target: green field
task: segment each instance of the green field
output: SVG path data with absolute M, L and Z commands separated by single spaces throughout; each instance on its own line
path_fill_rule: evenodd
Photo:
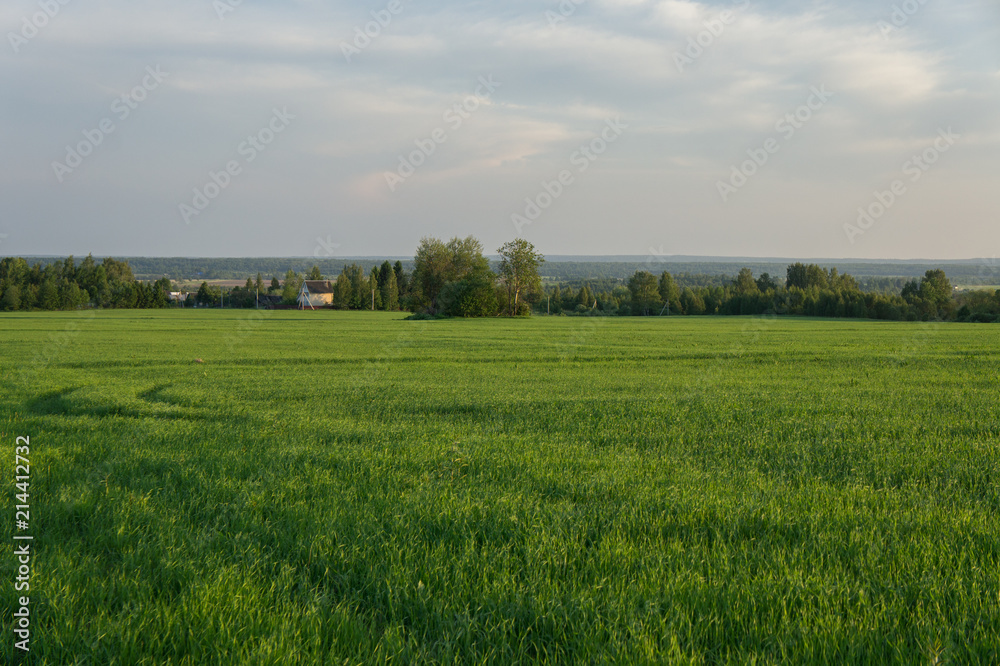
M 32 578 L 32 664 L 606 663 L 999 663 L 1000 655 L 1000 326 L 745 318 L 550 318 L 411 322 L 387 313 L 174 311 L 18 314 L 0 316 L 0 430 L 9 506 L 1 537 L 12 543 L 14 437 L 31 436 L 31 525 L 37 551 Z M 3 557 L 3 621 L 11 626 L 16 564 Z M 10 629 L 4 629 L 4 663 L 14 654 Z

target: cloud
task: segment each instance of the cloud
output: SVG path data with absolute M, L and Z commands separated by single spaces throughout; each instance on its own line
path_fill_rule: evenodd
M 509 209 L 566 165 L 570 155 L 611 117 L 622 116 L 630 131 L 551 212 L 549 229 L 576 229 L 562 237 L 540 225 L 533 230 L 557 253 L 642 253 L 657 234 L 682 233 L 689 253 L 724 254 L 725 234 L 684 225 L 680 220 L 713 220 L 715 225 L 750 223 L 764 235 L 816 214 L 816 203 L 861 199 L 941 125 L 961 128 L 967 147 L 936 168 L 933 177 L 947 184 L 989 164 L 984 150 L 1000 137 L 1000 15 L 980 2 L 960 0 L 947 8 L 929 5 L 888 38 L 877 28 L 890 9 L 865 3 L 744 3 L 676 0 L 586 0 L 553 25 L 545 15 L 560 3 L 409 3 L 349 63 L 342 50 L 384 5 L 334 5 L 313 1 L 243 3 L 221 21 L 208 1 L 183 0 L 167 5 L 107 0 L 99 4 L 71 3 L 18 54 L 0 60 L 7 93 L 0 107 L 1 132 L 14 168 L 3 168 L 0 202 L 23 227 L 4 246 L 27 252 L 107 252 L 184 254 L 193 242 L 185 230 L 162 236 L 177 223 L 176 205 L 278 106 L 289 106 L 300 118 L 295 128 L 247 168 L 246 177 L 200 220 L 217 231 L 199 240 L 228 238 L 216 253 L 292 252 L 314 233 L 318 218 L 342 223 L 358 254 L 407 254 L 413 222 L 392 219 L 407 205 L 423 223 L 463 218 L 472 233 L 503 240 Z M 812 87 L 826 85 L 836 96 L 787 143 L 740 200 L 720 211 L 713 184 L 744 154 L 774 134 L 776 122 L 805 103 Z M 64 185 L 52 178 L 51 162 L 99 120 L 150 64 L 161 64 L 172 75 Z M 384 173 L 443 121 L 446 111 L 474 91 L 478 77 L 492 75 L 503 83 L 396 194 L 385 188 Z M 829 246 L 823 232 L 781 240 L 769 254 L 821 255 Z M 267 242 L 239 235 L 242 224 L 265 228 L 262 211 L 288 210 L 280 239 Z M 862 250 L 896 256 L 934 253 L 934 238 L 908 238 L 897 248 L 889 240 Z M 0 24 L 14 30 L 35 5 L 21 1 L 0 7 Z M 983 229 L 981 204 L 960 233 L 1000 243 L 998 232 Z M 100 218 L 104 247 L 92 247 L 85 226 Z M 704 45 L 682 69 L 675 58 L 700 38 Z M 126 200 L 143 210 L 140 223 L 115 201 Z M 778 195 L 781 207 L 765 203 Z

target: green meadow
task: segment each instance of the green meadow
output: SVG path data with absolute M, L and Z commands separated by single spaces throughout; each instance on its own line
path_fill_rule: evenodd
M 996 664 L 1000 660 L 1000 328 L 994 325 L 897 323 L 779 318 L 551 318 L 411 321 L 392 313 L 194 310 L 6 314 L 0 317 L 0 437 L 8 511 L 0 535 L 8 545 L 14 533 L 14 437 L 31 437 L 32 625 L 30 664 L 675 663 L 679 664 L 814 663 Z M 11 631 L 16 569 L 9 547 L 2 564 L 3 657 L 17 661 Z

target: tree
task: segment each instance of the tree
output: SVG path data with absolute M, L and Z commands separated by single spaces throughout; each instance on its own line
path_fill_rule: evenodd
M 385 262 L 379 276 L 382 283 L 380 287 L 382 308 L 388 311 L 397 311 L 399 308 L 399 294 L 396 273 L 391 267 L 387 270 L 385 269 L 389 262 Z
M 380 273 L 378 267 L 373 267 L 370 273 L 369 280 L 369 291 L 371 295 L 371 299 L 369 302 L 369 306 L 373 310 L 382 310 L 383 308 L 381 293 L 381 289 L 379 287 L 379 281 Z
M 346 276 L 350 287 L 350 293 L 348 307 L 355 310 L 367 309 L 370 302 L 371 294 L 369 287 L 369 281 L 362 267 L 356 264 L 352 264 L 343 268 L 343 272 Z
M 701 315 L 705 314 L 706 308 L 705 302 L 701 295 L 686 287 L 681 296 L 681 301 L 684 311 L 688 315 Z
M 402 295 L 408 291 L 408 284 L 407 277 L 403 269 L 401 262 L 397 260 L 393 266 L 393 270 L 396 278 L 399 294 Z
M 444 242 L 433 238 L 423 238 L 415 256 L 415 266 L 413 279 L 420 289 L 424 303 L 432 312 L 436 310 L 438 295 L 448 280 L 449 267 L 451 258 L 447 247 Z
M 300 277 L 296 272 L 290 269 L 286 274 L 282 289 L 282 301 L 287 305 L 296 304 L 301 286 Z
M 672 303 L 676 311 L 680 311 L 680 291 L 678 286 L 669 272 L 665 271 L 661 274 L 659 281 L 658 289 L 662 302 L 668 306 L 668 315 L 669 313 L 669 307 Z
M 339 309 L 349 309 L 350 305 L 352 292 L 350 280 L 347 275 L 346 269 L 339 274 L 334 285 L 334 291 L 333 302 L 335 307 Z
M 771 290 L 778 290 L 778 285 L 775 279 L 770 276 L 766 271 L 757 278 L 756 283 L 759 291 L 764 292 Z
M 268 293 L 275 293 L 281 290 L 281 285 L 276 275 L 274 278 L 273 276 L 268 289 Z
M 746 295 L 758 293 L 759 289 L 757 284 L 753 277 L 751 269 L 745 267 L 740 270 L 734 284 L 736 293 L 740 295 Z
M 498 309 L 495 285 L 496 279 L 491 270 L 484 271 L 480 270 L 470 273 L 460 280 L 447 283 L 440 293 L 439 300 L 443 312 L 451 316 L 464 317 L 482 317 L 494 315 Z
M 920 297 L 930 305 L 934 311 L 930 313 L 937 317 L 949 317 L 954 306 L 952 285 L 943 270 L 928 270 L 920 282 L 919 293 Z
M 0 302 L 0 307 L 6 311 L 15 311 L 19 309 L 21 304 L 20 291 L 18 284 L 8 284 L 3 292 L 2 299 Z
M 262 274 L 258 271 L 255 282 L 255 287 L 258 292 L 265 291 L 263 283 Z
M 444 286 L 450 282 L 457 282 L 472 274 L 492 275 L 488 260 L 483 256 L 481 242 L 470 236 L 464 239 L 454 238 L 446 244 L 438 239 L 427 237 L 422 239 L 415 256 L 415 266 L 413 281 L 420 295 L 420 301 L 413 304 L 419 307 L 424 307 L 431 313 L 441 311 L 439 297 Z
M 534 245 L 522 238 L 517 238 L 502 245 L 498 250 L 501 259 L 500 266 L 500 278 L 507 290 L 508 316 L 514 316 L 518 311 L 518 304 L 522 293 L 540 288 L 541 279 L 538 273 L 538 268 L 544 261 L 544 257 L 535 251 Z
M 663 303 L 659 293 L 657 278 L 647 271 L 638 271 L 629 279 L 628 286 L 632 299 L 632 305 L 633 313 L 641 313 L 648 316 L 651 308 L 659 306 Z
M 217 300 L 206 282 L 203 282 L 198 289 L 196 296 L 196 302 L 200 305 L 208 305 Z
M 306 279 L 312 281 L 318 281 L 323 279 L 320 269 L 317 265 L 314 265 L 309 272 Z
M 562 293 L 558 283 L 550 294 L 549 297 L 548 309 L 552 312 L 559 313 L 562 309 Z
M 252 279 L 248 277 L 246 282 L 244 288 L 247 292 L 252 293 L 255 291 L 255 287 L 254 283 Z
M 822 268 L 815 264 L 811 264 L 806 267 L 807 285 L 810 287 L 816 287 L 820 289 L 826 289 L 829 285 L 828 273 Z
M 64 281 L 61 286 L 60 293 L 61 305 L 62 309 L 72 310 L 85 304 L 86 298 L 76 282 L 68 281 Z
M 803 264 L 798 262 L 787 267 L 786 276 L 786 288 L 796 287 L 805 290 L 808 286 L 807 267 Z
M 38 298 L 38 305 L 41 309 L 48 310 L 57 310 L 60 306 L 60 301 L 58 289 L 53 278 L 48 278 L 43 283 L 40 290 Z

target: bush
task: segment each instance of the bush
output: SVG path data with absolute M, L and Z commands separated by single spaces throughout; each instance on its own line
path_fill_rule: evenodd
M 491 316 L 497 313 L 498 307 L 491 273 L 473 273 L 459 281 L 446 284 L 439 294 L 439 303 L 443 312 L 453 316 L 462 317 L 482 317 Z

